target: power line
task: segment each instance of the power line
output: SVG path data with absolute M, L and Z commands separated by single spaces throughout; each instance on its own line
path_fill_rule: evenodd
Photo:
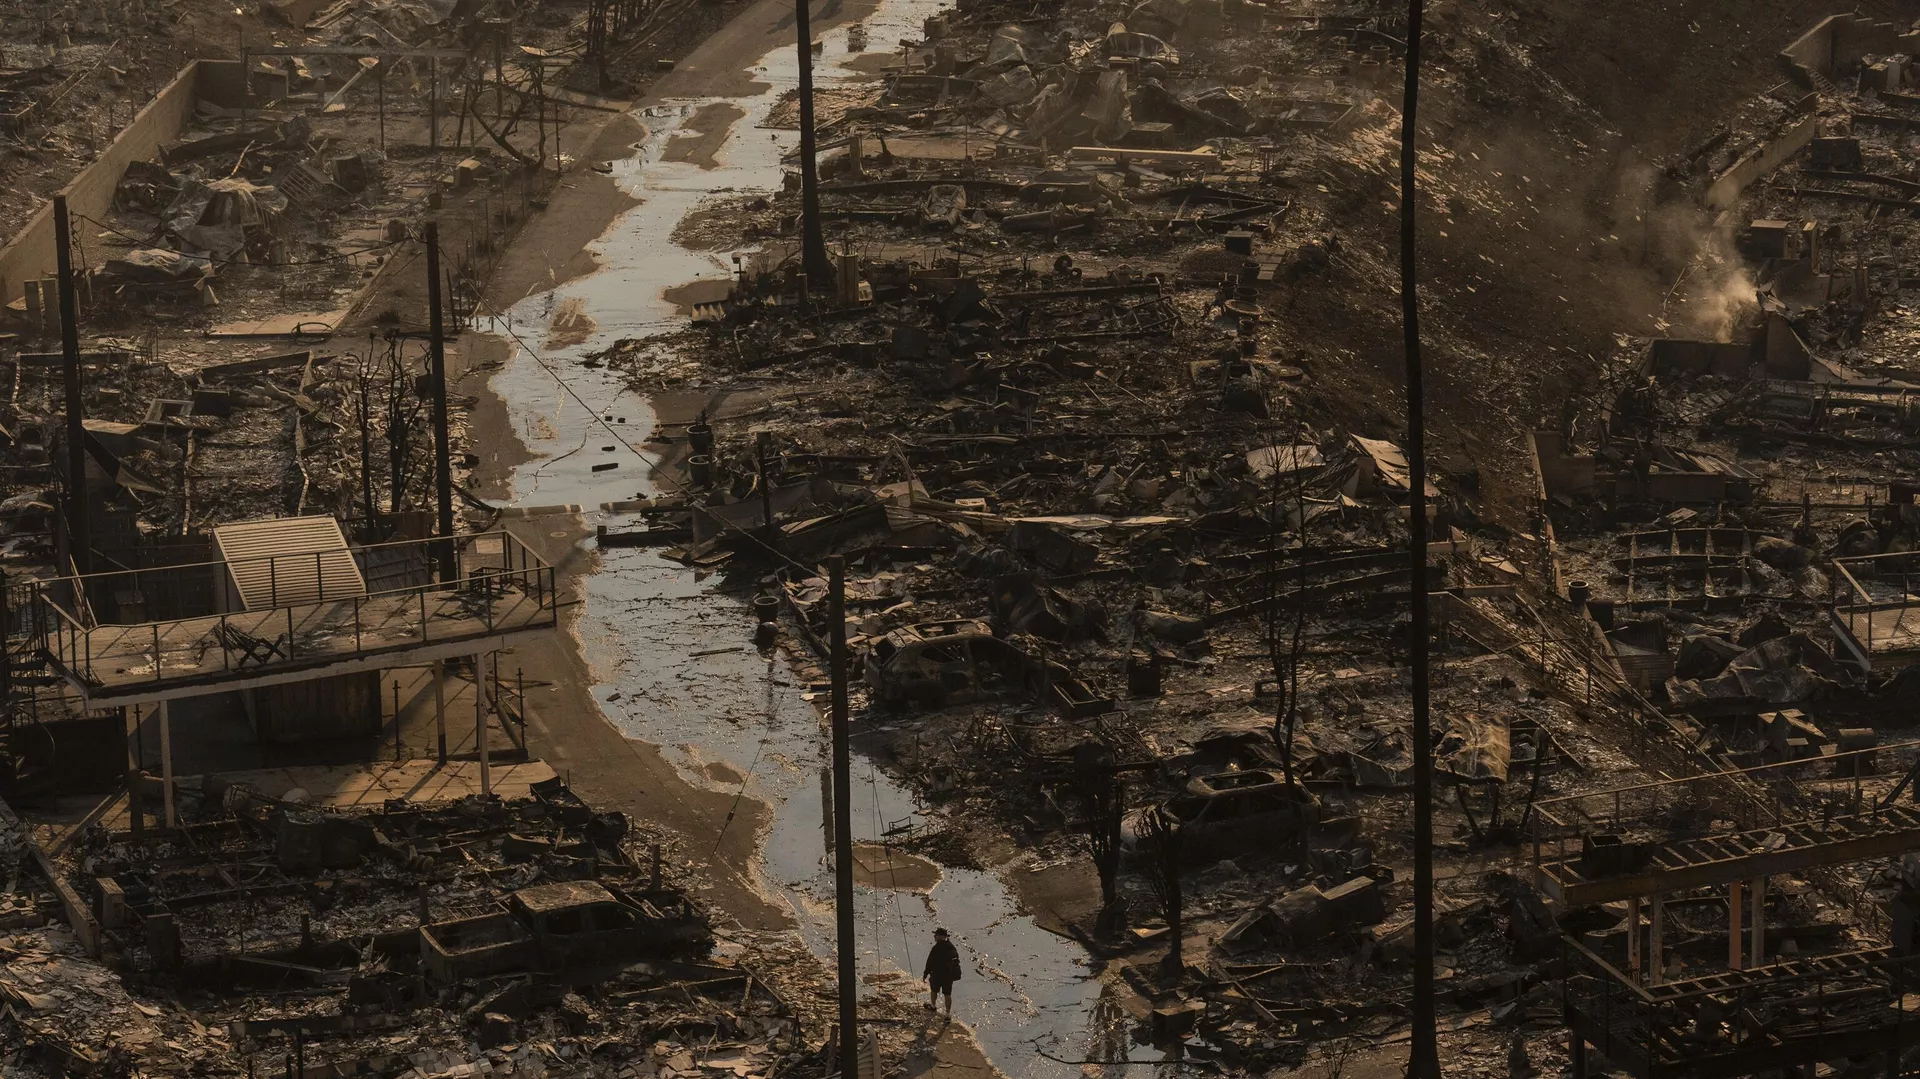
M 495 326 L 513 339 L 529 357 L 537 364 L 612 438 L 649 467 L 651 471 L 683 494 L 690 495 L 695 493 L 666 471 L 661 462 L 645 453 L 632 444 L 587 401 L 508 324 L 502 324 L 496 316 Z M 788 566 L 812 574 L 818 571 L 789 557 L 748 530 L 715 517 L 723 531 L 730 531 L 738 534 Z
M 1416 209 L 1417 121 L 1423 0 L 1409 0 L 1401 133 L 1400 260 L 1407 399 L 1410 557 L 1410 651 L 1412 714 L 1414 882 L 1412 1035 L 1408 1079 L 1440 1079 L 1434 976 L 1434 908 L 1429 614 L 1427 588 L 1426 467 L 1423 377 L 1419 325 Z
M 709 859 L 718 851 L 744 797 L 744 793 L 757 770 L 758 765 L 770 740 L 777 708 L 774 690 L 775 682 L 775 657 L 770 653 L 767 660 L 766 709 L 767 731 L 760 740 L 753 759 L 741 782 L 727 813 L 716 836 L 713 847 L 709 853 Z
M 900 905 L 898 888 L 892 885 L 897 883 L 893 848 L 888 833 L 887 823 L 881 811 L 879 799 L 877 769 L 869 758 L 869 783 L 874 823 L 874 833 L 888 866 L 890 900 L 902 937 L 902 958 L 909 968 L 907 973 L 911 974 L 912 952 L 903 910 Z M 879 937 L 885 913 L 876 911 L 874 939 Z

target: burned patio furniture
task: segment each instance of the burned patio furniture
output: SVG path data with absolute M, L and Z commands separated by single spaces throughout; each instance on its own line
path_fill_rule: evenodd
M 214 636 L 225 650 L 239 654 L 236 666 L 244 668 L 250 664 L 263 665 L 288 658 L 287 649 L 292 645 L 288 635 L 283 634 L 270 638 L 260 637 L 238 628 L 230 622 L 222 621 L 214 626 Z

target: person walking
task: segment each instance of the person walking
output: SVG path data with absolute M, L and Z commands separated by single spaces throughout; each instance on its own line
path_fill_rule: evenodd
M 935 932 L 935 943 L 929 953 L 923 973 L 923 978 L 931 988 L 927 1009 L 934 1012 L 939 997 L 945 995 L 946 1015 L 951 1018 L 952 1006 L 952 987 L 961 975 L 961 965 L 958 951 L 944 928 L 937 928 Z

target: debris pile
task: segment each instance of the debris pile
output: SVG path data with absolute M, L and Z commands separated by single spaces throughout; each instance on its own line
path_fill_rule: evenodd
M 137 1064 L 149 1074 L 237 1075 L 289 1067 L 386 1076 L 605 1074 L 637 1075 L 768 1074 L 811 1057 L 794 1010 L 736 945 L 717 958 L 705 914 L 663 876 L 660 847 L 648 849 L 621 814 L 594 811 L 556 779 L 536 784 L 532 798 L 505 801 L 471 798 L 435 806 L 397 803 L 369 812 L 346 812 L 263 796 L 246 786 L 211 777 L 195 797 L 184 787 L 181 829 L 157 843 L 91 828 L 60 857 L 66 883 L 89 904 L 105 959 L 95 961 L 64 926 L 14 933 L 0 987 L 11 1007 L 5 1038 L 24 1051 L 18 1061 L 53 1075 Z
M 1067 899 L 1035 886 L 1066 930 L 1115 960 L 1138 996 L 1139 1037 L 1236 1070 L 1296 1066 L 1316 1041 L 1390 1038 L 1403 1021 L 1409 947 L 1405 597 L 1430 593 L 1438 622 L 1434 700 L 1443 858 L 1517 848 L 1520 876 L 1463 870 L 1442 899 L 1442 987 L 1459 1023 L 1547 1028 L 1586 973 L 1553 966 L 1569 940 L 1607 976 L 1729 993 L 1725 941 L 1763 924 L 1738 985 L 1797 986 L 1796 956 L 1828 956 L 1866 999 L 1882 1003 L 1897 979 L 1875 966 L 1895 887 L 1870 854 L 1920 840 L 1889 816 L 1917 756 L 1893 726 L 1912 685 L 1905 571 L 1920 518 L 1910 519 L 1905 383 L 1887 369 L 1903 336 L 1897 231 L 1853 222 L 1884 209 L 1903 144 L 1866 135 L 1859 98 L 1900 103 L 1907 35 L 1874 25 L 1889 44 L 1849 69 L 1745 109 L 1732 131 L 1670 171 L 1672 214 L 1719 215 L 1672 295 L 1699 338 L 1623 339 L 1600 392 L 1526 433 L 1525 528 L 1486 520 L 1478 469 L 1442 468 L 1430 484 L 1426 579 L 1407 570 L 1409 468 L 1394 425 L 1335 395 L 1344 382 L 1295 312 L 1359 286 L 1376 257 L 1340 230 L 1301 177 L 1385 157 L 1396 117 L 1381 84 L 1398 55 L 1390 21 L 1298 27 L 1255 5 L 1144 4 L 1119 20 L 1076 5 L 1037 22 L 979 3 L 930 21 L 865 100 L 831 113 L 822 138 L 827 281 L 794 244 L 799 191 L 731 203 L 738 244 L 763 243 L 710 290 L 679 339 L 623 342 L 591 358 L 640 391 L 710 389 L 708 412 L 652 432 L 672 488 L 604 508 L 647 523 L 602 529 L 603 545 L 653 544 L 689 566 L 730 572 L 797 647 L 819 651 L 828 635 L 824 560 L 844 557 L 849 643 L 861 657 L 870 742 L 954 821 L 991 821 L 1043 867 L 1090 857 L 1103 888 Z M 1281 24 L 1280 44 L 1255 57 L 1237 44 Z M 1746 852 L 1794 849 L 1790 869 Z M 1779 807 L 1766 835 L 1755 807 Z

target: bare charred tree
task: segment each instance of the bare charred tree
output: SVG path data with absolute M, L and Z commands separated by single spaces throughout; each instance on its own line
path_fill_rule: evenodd
M 372 528 L 380 513 L 375 492 L 372 458 L 373 422 L 371 383 L 372 379 L 371 364 L 373 358 L 370 345 L 369 354 L 357 364 L 355 373 L 356 391 L 354 402 L 356 423 L 358 428 L 360 444 L 360 481 L 366 527 Z
M 373 447 L 376 442 L 384 446 L 389 513 L 401 513 L 410 503 L 409 493 L 421 473 L 419 440 L 414 436 L 424 420 L 427 405 L 415 386 L 415 375 L 406 362 L 404 336 L 389 335 L 385 356 L 376 361 L 371 352 L 359 375 L 357 411 L 363 427 L 363 495 L 367 501 L 369 518 L 379 515 L 372 474 Z
M 610 86 L 609 61 L 609 13 L 610 0 L 591 0 L 586 23 L 586 55 L 595 60 L 599 88 L 604 91 Z
M 1143 821 L 1143 846 L 1147 859 L 1147 878 L 1168 928 L 1171 948 L 1163 964 L 1170 973 L 1183 969 L 1182 941 L 1184 933 L 1182 881 L 1183 839 L 1179 820 L 1163 808 L 1155 808 L 1146 814 Z
M 543 167 L 546 159 L 543 133 L 538 156 L 530 156 L 514 146 L 510 140 L 527 111 L 529 104 L 537 104 L 543 101 L 543 90 L 537 86 L 530 90 L 507 82 L 503 73 L 497 70 L 495 78 L 497 112 L 501 91 L 511 91 L 515 96 L 515 105 L 510 115 L 496 117 L 499 128 L 487 123 L 470 95 L 468 99 L 469 106 L 468 117 L 497 145 L 507 154 L 528 168 Z
M 1539 745 L 1529 745 L 1533 755 L 1529 760 L 1530 777 L 1517 821 L 1508 820 L 1504 800 L 1506 780 L 1491 780 L 1484 784 L 1487 820 L 1484 827 L 1474 813 L 1466 782 L 1455 782 L 1456 797 L 1466 819 L 1474 843 L 1516 843 L 1522 841 L 1533 814 L 1538 793 L 1546 745 L 1550 744 L 1548 734 L 1542 729 Z M 1518 766 L 1520 758 L 1514 756 L 1509 766 L 1509 780 L 1513 769 Z
M 1524 807 L 1515 829 L 1516 835 L 1525 835 L 1534 812 L 1539 791 L 1541 775 L 1545 768 L 1545 760 L 1552 747 L 1552 734 L 1543 726 L 1538 729 L 1531 743 L 1530 779 Z
M 1077 747 L 1074 755 L 1075 789 L 1080 801 L 1092 855 L 1100 881 L 1103 896 L 1102 920 L 1103 926 L 1117 909 L 1119 899 L 1117 885 L 1124 792 L 1115 769 L 1113 751 L 1107 744 L 1090 742 Z
M 1298 522 L 1298 548 L 1295 555 L 1296 579 L 1292 600 L 1293 616 L 1290 637 L 1283 636 L 1280 587 L 1282 518 L 1283 514 L 1280 449 L 1275 438 L 1270 438 L 1272 473 L 1270 483 L 1268 566 L 1265 628 L 1274 687 L 1275 712 L 1272 737 L 1280 753 L 1284 782 L 1290 786 L 1295 782 L 1295 751 L 1299 703 L 1299 674 L 1304 651 L 1304 633 L 1308 611 L 1305 593 L 1308 555 L 1306 541 L 1305 484 L 1296 466 L 1292 469 L 1294 509 Z M 1288 465 L 1295 466 L 1290 445 Z

